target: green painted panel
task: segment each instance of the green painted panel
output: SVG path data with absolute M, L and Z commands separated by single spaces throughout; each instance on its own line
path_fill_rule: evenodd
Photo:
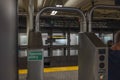
M 30 51 L 28 54 L 28 61 L 32 61 L 30 60 L 35 61 L 42 60 L 42 51 Z

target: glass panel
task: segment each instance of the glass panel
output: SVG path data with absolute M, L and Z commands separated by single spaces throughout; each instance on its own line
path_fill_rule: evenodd
M 19 33 L 19 35 L 18 39 L 19 45 L 23 46 L 28 44 L 27 35 L 26 33 Z
M 113 41 L 113 34 L 111 33 L 104 33 L 100 34 L 100 37 L 99 37 L 106 45 L 108 41 L 111 40 Z
M 53 56 L 63 56 L 64 54 L 63 49 L 55 49 L 57 50 L 53 50 Z
M 42 33 L 42 35 L 43 45 L 49 45 L 48 38 L 48 34 L 46 33 Z
M 53 45 L 66 45 L 67 43 L 67 39 L 55 39 L 55 42 L 53 42 Z
M 53 41 L 53 45 L 67 45 L 67 42 L 66 35 L 63 35 L 63 33 L 54 33 L 52 37 Z
M 21 57 L 27 57 L 27 50 L 19 50 L 19 52 L 18 56 Z
M 74 55 L 78 55 L 78 50 L 70 50 L 70 54 L 71 56 Z
M 99 33 L 95 33 L 96 36 L 99 37 Z
M 78 45 L 78 34 L 72 33 L 70 35 L 70 41 L 71 39 L 70 44 L 71 45 Z
M 113 34 L 104 34 L 103 39 L 103 40 L 106 45 L 109 40 L 113 40 Z
M 43 51 L 44 57 L 48 57 L 48 50 L 45 50 Z

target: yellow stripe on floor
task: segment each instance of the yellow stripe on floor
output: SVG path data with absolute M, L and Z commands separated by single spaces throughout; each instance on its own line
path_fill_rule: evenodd
M 68 67 L 60 67 L 48 68 L 44 68 L 44 72 L 56 72 L 65 71 L 69 71 L 78 70 L 78 67 L 76 66 L 70 66 Z
M 17 72 L 20 74 L 27 74 L 28 70 L 27 72 L 27 69 L 22 69 Z
M 56 72 L 67 71 L 71 71 L 78 70 L 78 66 L 70 66 L 66 67 L 56 67 L 48 68 L 44 68 L 44 72 Z M 20 75 L 21 74 L 27 74 L 28 70 L 27 72 L 27 69 L 23 69 L 18 71 Z

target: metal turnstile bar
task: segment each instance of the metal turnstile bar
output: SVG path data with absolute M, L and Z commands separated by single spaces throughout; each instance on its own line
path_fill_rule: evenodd
M 91 9 L 88 14 L 88 31 L 91 32 L 92 32 L 92 14 L 95 9 L 99 8 L 112 9 L 120 9 L 120 6 L 116 6 L 108 5 L 97 5 L 92 8 Z
M 45 7 L 47 8 L 42 8 L 44 9 L 40 10 L 36 16 L 36 27 L 35 25 L 36 32 L 41 31 L 41 28 L 39 26 L 39 20 L 42 13 L 48 10 L 51 10 L 62 11 L 75 12 L 79 13 L 79 16 L 82 16 L 83 20 L 83 26 L 80 27 L 80 31 L 83 32 L 85 32 L 87 30 L 86 25 L 86 18 L 83 12 L 80 10 L 76 8 L 64 7 Z

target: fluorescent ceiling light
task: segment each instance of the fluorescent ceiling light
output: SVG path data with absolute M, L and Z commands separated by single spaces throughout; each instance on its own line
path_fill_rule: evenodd
M 52 11 L 50 15 L 56 15 L 57 13 L 57 11 Z M 63 7 L 63 5 L 56 5 L 56 7 Z
M 63 5 L 56 5 L 56 7 L 63 7 Z
M 50 15 L 54 15 L 57 14 L 57 11 L 52 11 Z M 63 7 L 63 5 L 56 5 L 56 7 Z
M 57 14 L 57 11 L 52 11 L 50 15 L 53 15 Z

